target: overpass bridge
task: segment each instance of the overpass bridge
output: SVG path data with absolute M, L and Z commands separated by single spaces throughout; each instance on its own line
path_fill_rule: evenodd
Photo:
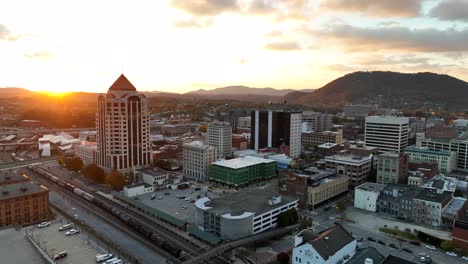
M 18 148 L 24 148 L 26 147 L 38 145 L 38 142 L 9 142 L 7 143 L 0 143 L 0 151 L 2 151 L 3 152 L 7 150 L 7 148 L 13 147 L 15 148 L 15 152 Z
M 273 238 L 285 235 L 291 232 L 300 226 L 298 225 L 282 228 L 260 233 L 256 235 L 241 239 L 235 241 L 227 242 L 212 248 L 194 257 L 184 261 L 180 264 L 199 264 L 204 263 L 209 260 L 213 258 L 222 254 L 227 251 L 238 247 L 256 243 Z
M 35 159 L 21 161 L 8 163 L 0 164 L 0 171 L 5 171 L 13 169 L 21 168 L 31 166 L 39 165 L 56 161 L 61 157 L 55 156 L 51 157 L 47 157 Z

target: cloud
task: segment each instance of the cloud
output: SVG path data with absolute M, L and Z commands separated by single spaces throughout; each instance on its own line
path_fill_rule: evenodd
M 16 41 L 18 38 L 18 36 L 14 36 L 6 26 L 2 24 L 0 24 L 0 40 L 12 41 Z
M 468 1 L 464 0 L 445 0 L 447 1 L 442 1 L 437 4 L 429 13 L 430 16 L 438 18 L 442 20 L 457 20 L 468 21 Z
M 299 50 L 300 48 L 300 47 L 297 42 L 289 41 L 283 41 L 279 42 L 272 42 L 265 45 L 265 48 L 270 50 L 279 51 L 288 51 Z
M 219 14 L 223 12 L 230 11 L 235 11 L 239 9 L 239 6 L 236 0 L 172 0 L 171 3 L 173 7 L 183 10 L 194 15 L 205 16 L 211 16 Z
M 414 17 L 419 15 L 421 8 L 421 4 L 422 0 L 328 0 L 320 2 L 320 8 L 328 11 L 349 12 L 354 13 L 356 12 L 365 14 L 366 16 L 375 17 Z
M 429 52 L 447 52 L 468 51 L 468 28 L 461 30 L 450 29 L 444 30 L 440 30 L 432 28 L 418 29 L 411 29 L 404 27 L 390 27 L 364 28 L 341 24 L 331 24 L 323 29 L 317 30 L 309 30 L 309 33 L 316 37 L 323 38 L 327 41 L 337 45 L 349 51 L 365 51 L 388 50 L 420 51 Z
M 177 27 L 178 28 L 205 28 L 210 26 L 213 25 L 213 21 L 210 19 L 201 19 L 189 18 L 191 19 L 181 20 L 180 20 L 173 22 L 173 26 Z
M 24 54 L 24 55 L 26 58 L 35 59 L 47 60 L 51 58 L 52 57 L 52 53 L 44 51 L 42 52 L 36 52 Z
M 284 35 L 282 31 L 278 30 L 273 30 L 265 34 L 265 37 L 272 37 L 270 38 L 282 37 Z

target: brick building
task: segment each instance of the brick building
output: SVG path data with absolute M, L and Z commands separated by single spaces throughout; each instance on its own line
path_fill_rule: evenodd
M 19 183 L 13 183 L 4 185 L 0 187 L 0 227 L 15 225 L 26 226 L 36 223 L 49 220 L 50 218 L 48 192 L 50 191 L 43 186 L 28 182 L 21 182 Z

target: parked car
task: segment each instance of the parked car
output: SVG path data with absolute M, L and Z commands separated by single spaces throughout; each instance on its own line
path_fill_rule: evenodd
M 437 250 L 434 246 L 430 245 L 426 245 L 426 248 L 430 250 L 436 251 Z
M 43 222 L 37 225 L 38 228 L 43 228 L 48 226 L 52 223 L 48 222 Z
M 188 197 L 184 199 L 186 201 L 190 201 L 191 199 L 192 198 Z
M 468 261 L 468 256 L 463 256 L 462 259 Z
M 386 245 L 383 241 L 379 240 L 378 239 L 378 243 L 385 246 Z
M 358 237 L 356 238 L 357 242 L 359 242 L 363 241 L 363 238 L 362 237 Z
M 71 230 L 66 232 L 66 236 L 70 236 L 76 234 L 78 234 L 80 231 L 77 229 L 71 229 Z
M 201 195 L 199 194 L 195 197 L 198 199 L 202 198 L 201 197 Z
M 457 257 L 457 254 L 454 252 L 446 252 L 446 254 L 452 256 Z
M 151 196 L 151 200 L 154 200 L 156 198 L 156 194 L 152 194 Z
M 53 259 L 56 260 L 58 260 L 64 258 L 68 255 L 67 251 L 64 251 L 60 252 L 58 254 L 54 255 Z
M 407 242 L 407 240 L 400 238 L 397 239 L 402 242 Z
M 422 244 L 418 241 L 409 241 L 409 243 L 413 245 L 419 246 Z
M 171 194 L 167 192 L 165 193 L 163 194 L 165 195 L 169 195 Z
M 182 210 L 186 210 L 188 208 L 184 206 L 181 207 Z
M 376 242 L 376 240 L 374 238 L 370 237 L 369 237 L 366 239 L 372 242 Z
M 66 224 L 58 228 L 60 229 L 57 230 L 62 231 L 67 230 L 73 228 L 74 226 L 74 224 L 70 223 L 72 224 Z
M 432 262 L 431 258 L 427 257 L 420 257 L 419 261 L 422 263 L 429 263 L 427 264 L 431 263 L 432 263 Z
M 199 187 L 197 187 L 193 190 L 198 191 L 202 189 Z
M 391 243 L 390 245 L 389 243 L 389 247 L 396 249 L 398 249 L 398 248 L 395 244 Z
M 408 253 L 413 253 L 413 251 L 407 248 L 402 248 L 402 250 Z
M 346 255 L 342 258 L 345 260 L 349 259 L 351 257 L 348 255 Z

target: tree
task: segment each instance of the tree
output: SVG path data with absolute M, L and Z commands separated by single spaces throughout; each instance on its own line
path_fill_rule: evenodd
M 84 165 L 82 160 L 78 157 L 74 157 L 66 161 L 66 166 L 68 170 L 78 172 L 82 170 Z
M 126 183 L 126 179 L 125 178 L 121 173 L 116 170 L 112 170 L 107 176 L 106 179 L 106 183 L 110 185 L 115 190 L 121 191 L 123 187 L 124 187 Z
M 290 258 L 288 254 L 284 252 L 280 252 L 282 253 L 277 254 L 277 261 L 281 263 L 289 263 L 289 260 Z
M 454 193 L 454 196 L 457 197 L 464 197 L 463 193 L 458 189 L 456 189 Z
M 93 163 L 91 164 L 90 164 L 83 169 L 83 174 L 88 178 L 96 182 L 101 183 L 105 183 L 106 177 L 104 170 L 94 163 Z
M 309 217 L 304 218 L 301 222 L 301 229 L 308 229 L 308 228 L 312 227 L 312 223 L 313 223 L 312 219 Z
M 207 125 L 201 125 L 199 128 L 199 132 L 204 133 L 208 132 L 207 131 Z
M 454 246 L 450 241 L 443 241 L 442 243 L 441 241 L 440 247 L 446 251 L 453 251 L 455 247 Z
M 344 202 L 344 201 L 341 200 L 337 202 L 337 209 L 342 212 L 344 212 L 346 210 L 346 206 Z
M 58 162 L 61 166 L 65 166 L 66 162 L 65 157 L 63 156 L 61 156 L 58 161 Z
M 279 214 L 278 217 L 278 225 L 283 227 L 286 226 L 287 226 L 298 223 L 299 217 L 295 208 L 292 208 L 288 210 Z

